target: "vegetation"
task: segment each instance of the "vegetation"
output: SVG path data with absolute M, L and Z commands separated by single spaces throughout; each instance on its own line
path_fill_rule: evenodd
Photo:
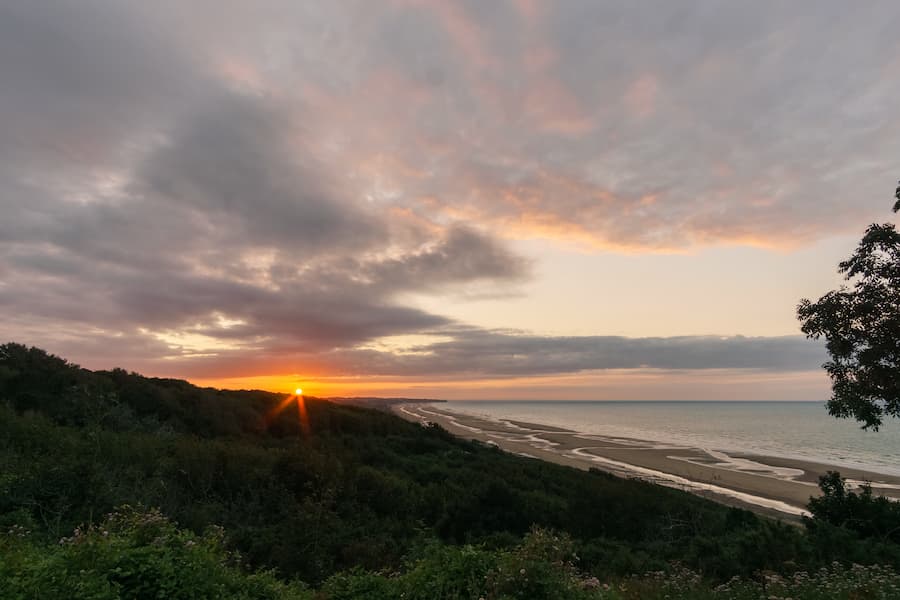
M 808 507 L 813 518 L 807 519 L 807 526 L 812 529 L 826 524 L 853 531 L 863 537 L 900 543 L 900 503 L 881 497 L 874 497 L 869 483 L 863 484 L 859 493 L 848 490 L 844 479 L 836 472 L 830 472 L 819 479 L 823 495 L 817 498 L 811 498 Z
M 895 191 L 895 197 L 897 201 L 894 205 L 893 210 L 895 213 L 899 211 L 900 211 L 900 182 L 898 182 L 898 186 Z
M 854 282 L 851 290 L 845 286 L 827 293 L 814 303 L 804 298 L 798 308 L 798 316 L 802 323 L 802 331 L 814 339 L 825 337 L 831 360 L 823 365 L 832 380 L 833 395 L 828 404 L 830 415 L 843 418 L 851 417 L 862 423 L 864 428 L 879 429 L 885 416 L 900 417 L 900 235 L 892 223 L 870 225 L 855 253 L 839 265 L 839 272 L 845 274 L 846 280 Z M 900 186 L 896 192 L 897 201 L 893 212 L 900 210 Z
M 310 597 L 307 588 L 298 582 L 288 584 L 278 581 L 271 572 L 248 573 L 240 567 L 239 555 L 230 554 L 223 549 L 224 531 L 210 527 L 202 537 L 179 529 L 156 510 L 142 511 L 124 506 L 98 524 L 76 529 L 71 536 L 62 538 L 56 546 L 44 546 L 33 542 L 29 531 L 20 526 L 12 526 L 0 540 L 0 550 L 4 559 L 0 564 L 0 582 L 4 600 L 39 598 L 43 599 L 66 598 L 114 599 L 123 597 L 181 599 L 214 598 L 295 600 Z
M 758 597 L 762 589 L 793 597 L 878 597 L 867 593 L 877 580 L 883 593 L 899 582 L 900 544 L 890 528 L 898 517 L 869 496 L 838 490 L 834 480 L 804 530 L 667 488 L 509 455 L 495 448 L 457 439 L 438 427 L 422 427 L 383 412 L 307 398 L 308 432 L 299 422 L 296 407 L 276 412 L 286 397 L 263 392 L 231 392 L 198 388 L 183 381 L 145 378 L 122 370 L 91 372 L 34 348 L 9 343 L 0 347 L 0 589 L 4 598 L 569 598 Z M 833 595 L 810 595 L 824 577 L 834 582 Z

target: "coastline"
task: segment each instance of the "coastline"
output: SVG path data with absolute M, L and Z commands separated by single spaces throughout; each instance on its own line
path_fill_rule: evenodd
M 623 477 L 636 478 L 694 493 L 725 504 L 748 509 L 767 516 L 796 521 L 806 512 L 805 507 L 810 497 L 819 495 L 818 478 L 830 470 L 838 470 L 851 485 L 869 481 L 875 494 L 900 500 L 900 477 L 867 471 L 790 458 L 721 451 L 628 438 L 599 435 L 513 420 L 491 419 L 452 411 L 425 403 L 409 403 L 392 406 L 393 411 L 403 418 L 421 423 L 434 422 L 456 435 L 494 445 L 507 452 L 585 470 L 595 468 Z

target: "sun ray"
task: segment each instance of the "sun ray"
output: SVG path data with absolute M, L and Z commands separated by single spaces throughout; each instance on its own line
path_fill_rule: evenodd
M 302 389 L 297 388 L 296 393 L 288 395 L 275 407 L 267 414 L 264 420 L 264 424 L 267 429 L 270 426 L 276 417 L 286 409 L 296 399 L 298 413 L 298 417 L 301 434 L 304 436 L 309 436 L 311 430 L 305 399 L 302 394 Z
M 305 398 L 300 394 L 296 394 L 297 402 L 298 414 L 301 431 L 304 436 L 308 436 L 310 433 L 310 424 L 305 402 Z
M 282 401 L 267 414 L 265 419 L 267 425 L 279 414 L 289 405 L 293 398 L 293 396 L 289 396 L 285 397 Z

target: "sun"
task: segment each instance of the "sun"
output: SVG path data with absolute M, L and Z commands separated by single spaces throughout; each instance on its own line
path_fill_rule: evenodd
M 302 395 L 303 391 L 301 387 L 300 389 L 299 387 L 295 389 L 295 395 L 299 396 Z

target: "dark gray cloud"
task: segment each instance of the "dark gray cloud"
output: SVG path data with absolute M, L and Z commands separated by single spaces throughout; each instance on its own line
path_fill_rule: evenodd
M 27 159 L 3 172 L 3 220 L 0 226 L 3 277 L 0 299 L 9 333 L 67 349 L 83 345 L 74 355 L 97 356 L 96 338 L 123 351 L 138 352 L 137 363 L 168 355 L 203 354 L 202 346 L 259 349 L 285 347 L 324 350 L 450 323 L 446 318 L 400 304 L 395 296 L 404 291 L 434 289 L 480 281 L 512 282 L 526 276 L 527 264 L 480 231 L 458 224 L 422 224 L 350 196 L 340 184 L 343 173 L 320 160 L 297 115 L 281 100 L 240 90 L 212 77 L 193 79 L 194 64 L 179 64 L 167 38 L 148 39 L 152 32 L 140 30 L 138 15 L 121 14 L 122 8 L 97 4 L 71 15 L 64 5 L 54 11 L 24 5 L 10 6 L 4 43 L 7 50 L 21 49 L 6 80 L 13 91 L 0 104 L 8 116 L 19 116 L 16 139 L 5 138 L 11 153 L 31 145 Z M 75 160 L 43 145 L 42 136 L 90 137 L 101 132 L 104 152 L 93 160 Z M 61 182 L 53 165 L 80 173 Z M 192 90 L 176 102 L 166 96 L 183 92 L 188 79 Z M 126 162 L 115 155 L 127 147 L 135 147 Z M 104 171 L 98 183 L 91 172 Z
M 560 338 L 468 328 L 409 302 L 409 294 L 507 294 L 530 276 L 530 263 L 509 250 L 504 239 L 536 236 L 613 247 L 654 250 L 723 243 L 785 245 L 828 236 L 887 206 L 900 130 L 894 104 L 900 93 L 899 11 L 893 3 L 874 3 L 863 12 L 846 3 L 725 5 L 709 2 L 644 4 L 420 1 L 324 3 L 271 0 L 243 8 L 210 1 L 131 4 L 100 0 L 75 3 L 18 1 L 0 5 L 0 332 L 92 362 L 132 354 L 134 363 L 165 371 L 167 357 L 180 357 L 196 373 L 283 367 L 302 359 L 333 373 L 514 376 L 618 368 L 812 368 L 821 349 L 792 338 Z M 370 346 L 380 338 L 426 332 L 450 339 L 398 352 Z
M 446 379 L 514 378 L 525 376 L 548 376 L 597 371 L 647 369 L 672 370 L 743 369 L 767 371 L 805 371 L 817 369 L 826 359 L 823 345 L 800 336 L 754 337 L 687 336 L 666 338 L 631 338 L 611 336 L 585 336 L 565 337 L 537 336 L 519 332 L 497 331 L 449 326 L 430 332 L 443 340 L 389 348 L 335 349 L 323 355 L 310 353 L 298 347 L 279 347 L 263 353 L 226 352 L 212 360 L 204 357 L 188 358 L 173 367 L 184 373 L 200 377 L 243 376 L 258 373 L 262 368 L 275 366 L 288 372 L 300 365 L 312 369 L 324 367 L 328 376 L 377 376 Z
M 384 220 L 342 196 L 329 179 L 328 166 L 317 163 L 298 124 L 293 123 L 286 112 L 268 104 L 265 99 L 243 97 L 223 91 L 174 124 L 168 141 L 153 152 L 138 172 L 135 193 L 143 198 L 159 198 L 162 202 L 156 210 L 185 213 L 207 230 L 227 232 L 229 238 L 220 240 L 223 245 L 257 245 L 295 251 L 306 258 L 321 252 L 364 250 L 389 242 Z M 291 133 L 302 139 L 291 140 Z
M 526 274 L 526 263 L 473 229 L 455 226 L 424 236 L 428 243 L 396 247 L 388 219 L 337 196 L 313 172 L 287 164 L 287 150 L 277 151 L 279 132 L 260 116 L 241 109 L 222 118 L 206 113 L 199 123 L 189 122 L 174 139 L 150 153 L 121 197 L 109 203 L 53 204 L 33 218 L 28 235 L 9 235 L 7 269 L 18 284 L 1 290 L 0 305 L 39 318 L 86 323 L 113 330 L 183 331 L 251 343 L 287 340 L 327 348 L 445 324 L 447 319 L 396 304 L 395 294 L 487 279 L 515 280 Z M 9 208 L 14 221 L 27 222 L 35 206 L 15 201 Z M 216 325 L 222 320 L 238 322 L 226 328 Z
M 46 180 L 60 178 L 59 185 L 83 183 L 89 171 L 115 164 L 135 149 L 129 146 L 170 117 L 171 112 L 186 104 L 205 83 L 206 75 L 191 52 L 175 43 L 150 12 L 108 0 L 88 0 L 84 2 L 5 2 L 0 5 L 0 71 L 4 80 L 0 95 L 0 155 L 5 165 L 40 172 Z

